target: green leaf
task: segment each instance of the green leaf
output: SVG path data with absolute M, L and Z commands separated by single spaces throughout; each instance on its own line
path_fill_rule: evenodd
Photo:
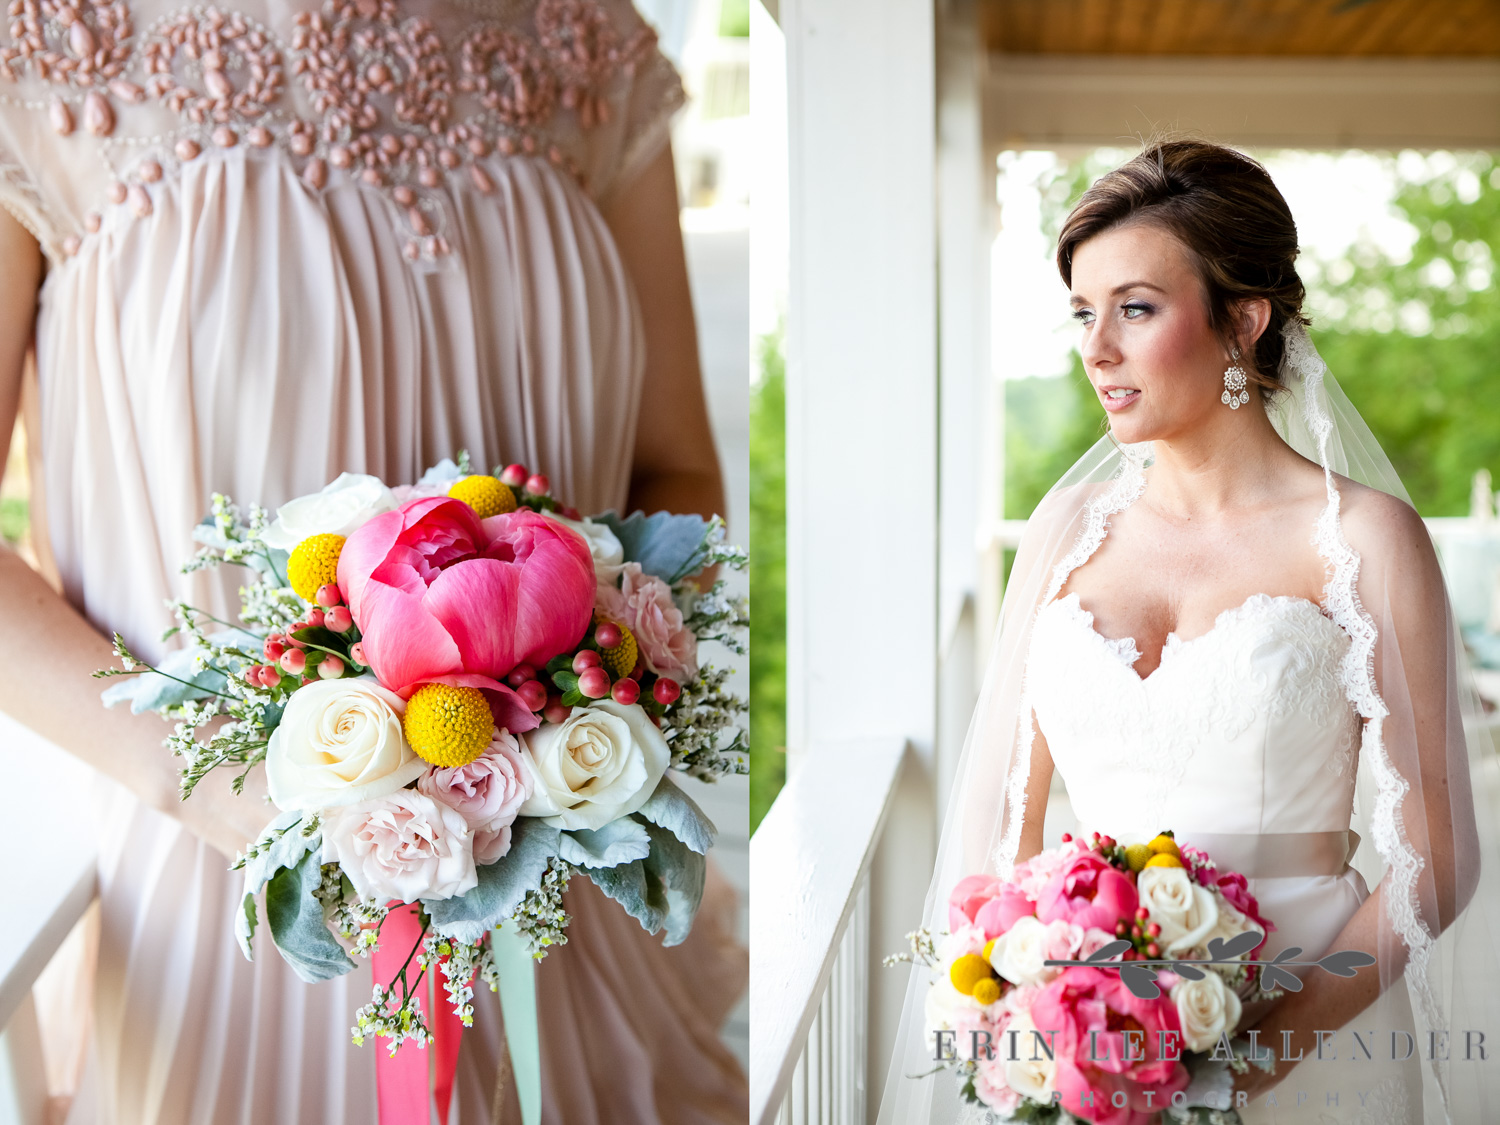
M 572 707 L 584 706 L 588 702 L 581 692 L 575 689 L 563 693 L 560 701 L 563 706 Z
M 592 881 L 609 897 L 615 900 L 651 934 L 659 932 L 670 910 L 664 887 L 658 878 L 648 877 L 642 859 L 611 867 L 588 869 L 587 873 Z
M 612 511 L 593 518 L 595 522 L 609 526 L 621 543 L 625 560 L 637 562 L 643 571 L 671 584 L 701 569 L 708 555 L 709 545 L 706 540 L 709 523 L 699 516 L 658 512 L 648 517 L 638 511 L 623 519 Z
M 244 862 L 245 884 L 242 899 L 242 910 L 236 917 L 236 937 L 247 960 L 253 960 L 252 940 L 257 921 L 255 898 L 279 870 L 295 866 L 307 852 L 322 845 L 321 832 L 314 831 L 310 836 L 304 835 L 302 828 L 306 813 L 298 809 L 279 814 L 263 831 L 251 850 L 258 853 Z
M 510 917 L 528 892 L 538 886 L 551 858 L 559 853 L 559 828 L 532 817 L 520 817 L 512 824 L 512 838 L 510 850 L 495 863 L 477 867 L 479 883 L 463 896 L 424 902 L 438 934 L 472 944 L 485 933 Z
M 624 817 L 595 830 L 578 829 L 561 833 L 559 852 L 561 858 L 576 866 L 587 868 L 611 867 L 646 858 L 651 850 L 650 837 L 644 825 L 628 817 Z
M 667 829 L 653 825 L 648 827 L 652 845 L 650 855 L 642 861 L 646 878 L 656 882 L 664 895 L 667 907 L 663 923 L 665 929 L 664 946 L 679 945 L 689 934 L 702 898 L 706 872 L 706 858 L 692 850 Z
M 565 693 L 576 691 L 579 679 L 578 674 L 569 669 L 557 671 L 552 674 L 552 680 L 555 686 Z
M 682 843 L 699 854 L 705 854 L 716 840 L 717 828 L 690 797 L 664 775 L 650 798 L 636 813 L 649 822 L 672 832 Z
M 309 851 L 293 868 L 282 868 L 269 880 L 265 900 L 267 921 L 278 950 L 302 980 L 313 983 L 343 975 L 356 966 L 327 927 L 322 906 L 313 893 L 321 884 L 320 851 Z

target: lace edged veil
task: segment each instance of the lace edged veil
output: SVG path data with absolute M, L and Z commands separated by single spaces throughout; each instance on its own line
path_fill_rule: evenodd
M 1351 827 L 1363 840 L 1351 862 L 1377 899 L 1375 948 L 1381 993 L 1348 1027 L 1414 1030 L 1421 1075 L 1419 1090 L 1409 1072 L 1371 1062 L 1372 1086 L 1384 1081 L 1386 1114 L 1368 1120 L 1464 1123 L 1486 1119 L 1500 1096 L 1500 763 L 1482 713 L 1458 626 L 1424 528 L 1412 515 L 1415 534 L 1372 534 L 1365 520 L 1353 545 L 1345 536 L 1346 478 L 1410 502 L 1389 459 L 1327 370 L 1301 323 L 1288 325 L 1281 392 L 1266 409 L 1289 445 L 1325 469 L 1329 500 L 1314 539 L 1329 568 L 1323 608 L 1353 639 L 1340 671 L 1346 696 L 1362 722 Z M 1032 712 L 1027 698 L 1026 663 L 1034 617 L 1103 541 L 1109 517 L 1144 491 L 1150 445 L 1120 446 L 1107 437 L 1090 449 L 1047 494 L 1032 517 L 1011 569 L 993 651 L 957 769 L 921 924 L 937 935 L 947 929 L 947 898 L 958 879 L 981 870 L 1006 875 L 1015 861 L 1027 805 L 1046 805 L 1047 789 L 1031 772 Z M 917 1125 L 967 1119 L 953 1074 L 935 1073 L 924 1008 L 930 972 L 917 965 L 911 975 L 879 1117 L 880 1125 Z M 1363 1121 L 1362 1110 L 1345 1107 L 1344 1116 Z

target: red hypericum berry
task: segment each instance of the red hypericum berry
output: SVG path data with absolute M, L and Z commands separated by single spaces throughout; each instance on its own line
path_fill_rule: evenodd
M 596 650 L 584 649 L 576 654 L 572 663 L 572 667 L 575 673 L 581 675 L 590 668 L 598 667 L 601 663 L 601 656 Z
M 528 478 L 528 471 L 524 465 L 518 464 L 511 464 L 502 471 L 499 478 L 501 482 L 513 488 L 522 486 Z
M 288 645 L 293 646 L 298 649 L 303 649 L 306 647 L 305 643 L 295 638 L 294 634 L 299 631 L 308 627 L 307 621 L 297 621 L 288 627 L 286 638 Z
M 1160 956 L 1160 948 L 1156 942 L 1150 942 L 1146 947 L 1146 953 L 1149 958 L 1155 959 Z
M 1132 939 L 1138 939 L 1143 935 L 1139 925 L 1132 925 L 1130 929 L 1130 935 Z
M 642 680 L 647 669 L 643 660 L 638 659 L 636 664 L 629 674 L 630 678 L 638 682 Z
M 308 625 L 315 628 L 324 626 L 325 620 L 325 615 L 322 609 L 316 607 L 309 610 L 307 617 Z
M 1139 921 L 1144 922 L 1149 915 L 1145 907 L 1138 907 L 1135 917 Z
M 548 705 L 543 712 L 543 716 L 549 723 L 560 724 L 567 721 L 571 714 L 571 708 L 564 706 L 559 702 Z
M 291 675 L 300 675 L 304 672 L 306 664 L 306 658 L 301 648 L 294 648 L 285 652 L 280 659 L 279 663 L 282 670 Z
M 624 678 L 615 683 L 611 691 L 611 695 L 614 701 L 622 705 L 628 706 L 636 703 L 640 694 L 640 688 L 636 681 L 628 678 Z
M 538 680 L 533 679 L 525 681 L 517 687 L 518 696 L 530 711 L 537 712 L 542 710 L 548 705 L 548 694 L 544 686 Z
M 619 645 L 623 639 L 619 627 L 613 623 L 607 622 L 597 628 L 595 635 L 595 641 L 602 649 L 612 649 Z
M 1139 960 L 1137 952 L 1133 949 L 1129 949 L 1124 952 L 1123 959 L 1126 960 Z
M 341 605 L 330 608 L 324 615 L 324 625 L 334 633 L 346 633 L 353 625 L 351 613 L 347 607 Z
M 252 686 L 258 686 L 260 683 L 260 665 L 251 665 L 246 668 L 242 674 L 246 683 Z
M 531 475 L 525 482 L 524 489 L 526 493 L 537 496 L 546 496 L 550 490 L 550 482 L 545 475 L 539 473 Z
M 667 678 L 659 678 L 653 687 L 653 696 L 658 703 L 665 705 L 670 705 L 678 700 L 681 694 L 681 688 L 675 681 Z
M 1102 837 L 1100 843 L 1103 848 L 1107 850 L 1113 848 L 1116 842 L 1113 837 L 1107 836 Z
M 339 587 L 332 582 L 319 587 L 315 597 L 317 604 L 325 610 L 342 604 L 342 597 Z
M 601 667 L 589 667 L 579 675 L 578 690 L 585 696 L 592 699 L 599 699 L 609 695 L 611 688 L 610 675 Z
M 1115 930 L 1116 936 L 1123 937 L 1127 932 L 1126 923 L 1122 921 L 1117 924 Z
M 286 643 L 274 636 L 268 637 L 263 646 L 263 656 L 269 662 L 276 662 L 286 650 Z
M 259 670 L 260 674 L 260 683 L 267 688 L 275 688 L 280 682 L 281 676 L 277 668 L 272 665 L 262 665 Z
M 1151 938 L 1159 937 L 1161 932 L 1161 928 L 1159 924 L 1152 922 L 1146 928 L 1146 932 Z
M 516 666 L 506 677 L 507 683 L 514 688 L 519 688 L 522 684 L 536 679 L 536 670 L 531 664 L 523 663 Z
M 369 662 L 365 655 L 362 642 L 356 642 L 351 646 L 350 653 L 351 659 L 360 666 L 369 667 Z
M 1061 837 L 1062 842 L 1067 843 L 1071 842 L 1073 838 L 1072 833 L 1063 833 Z
M 559 509 L 559 513 L 565 518 L 577 521 L 582 519 L 582 515 L 577 509 L 570 507 L 563 507 Z
M 345 667 L 343 661 L 335 655 L 325 655 L 324 659 L 317 665 L 317 673 L 321 679 L 331 679 L 341 677 Z

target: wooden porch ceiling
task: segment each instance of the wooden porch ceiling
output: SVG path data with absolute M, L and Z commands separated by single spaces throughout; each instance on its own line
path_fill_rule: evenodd
M 980 32 L 988 51 L 1007 54 L 1052 55 L 1457 58 L 1500 57 L 1500 0 L 979 0 Z

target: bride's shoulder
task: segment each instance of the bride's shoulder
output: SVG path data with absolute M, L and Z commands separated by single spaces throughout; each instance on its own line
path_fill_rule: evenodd
M 1364 569 L 1394 571 L 1418 578 L 1428 578 L 1441 583 L 1441 574 L 1433 542 L 1423 519 L 1410 503 L 1394 495 L 1338 475 L 1336 481 L 1340 496 L 1339 517 L 1346 542 L 1360 557 Z

